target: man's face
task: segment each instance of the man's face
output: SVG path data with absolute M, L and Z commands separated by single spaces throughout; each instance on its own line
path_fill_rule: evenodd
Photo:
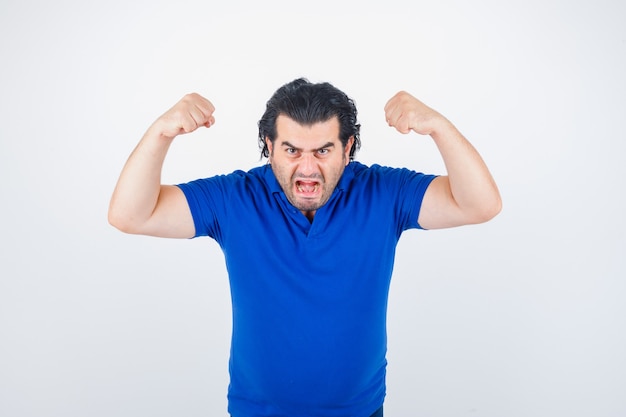
M 309 126 L 302 126 L 287 116 L 279 115 L 276 121 L 277 136 L 274 145 L 266 138 L 268 148 L 270 156 L 269 160 L 272 169 L 281 187 L 292 205 L 297 208 L 311 220 L 316 210 L 327 202 L 335 188 L 346 166 L 349 162 L 349 152 L 353 142 L 351 137 L 344 149 L 339 138 L 340 125 L 337 117 Z

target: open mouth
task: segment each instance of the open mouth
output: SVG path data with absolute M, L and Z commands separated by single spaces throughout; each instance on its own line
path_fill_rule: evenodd
M 295 185 L 298 192 L 302 194 L 314 194 L 319 190 L 320 186 L 319 182 L 311 181 L 296 181 Z

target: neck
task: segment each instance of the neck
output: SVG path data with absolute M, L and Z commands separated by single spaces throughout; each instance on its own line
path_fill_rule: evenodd
M 304 216 L 312 223 L 313 219 L 315 215 L 316 211 L 301 211 Z

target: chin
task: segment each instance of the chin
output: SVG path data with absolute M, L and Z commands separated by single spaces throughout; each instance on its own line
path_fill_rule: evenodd
M 300 204 L 295 208 L 297 208 L 301 211 L 316 211 L 318 208 L 319 210 L 320 205 L 316 204 Z

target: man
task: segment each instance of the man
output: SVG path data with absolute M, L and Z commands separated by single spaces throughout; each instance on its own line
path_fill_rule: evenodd
M 269 165 L 177 185 L 160 185 L 162 163 L 175 136 L 214 125 L 213 104 L 197 94 L 189 94 L 153 123 L 127 161 L 113 194 L 109 211 L 109 222 L 123 232 L 165 237 L 188 238 L 207 235 L 219 243 L 225 255 L 232 295 L 233 325 L 230 362 L 229 413 L 235 417 L 266 416 L 381 416 L 385 393 L 386 307 L 396 245 L 403 230 L 414 228 L 434 229 L 486 222 L 501 210 L 500 194 L 482 158 L 450 121 L 406 92 L 400 92 L 390 99 L 384 109 L 388 125 L 405 134 L 411 131 L 433 137 L 448 170 L 445 176 L 426 175 L 407 169 L 364 165 L 353 160 L 361 142 L 355 102 L 330 84 L 297 79 L 279 88 L 269 100 L 259 126 L 259 146 Z

